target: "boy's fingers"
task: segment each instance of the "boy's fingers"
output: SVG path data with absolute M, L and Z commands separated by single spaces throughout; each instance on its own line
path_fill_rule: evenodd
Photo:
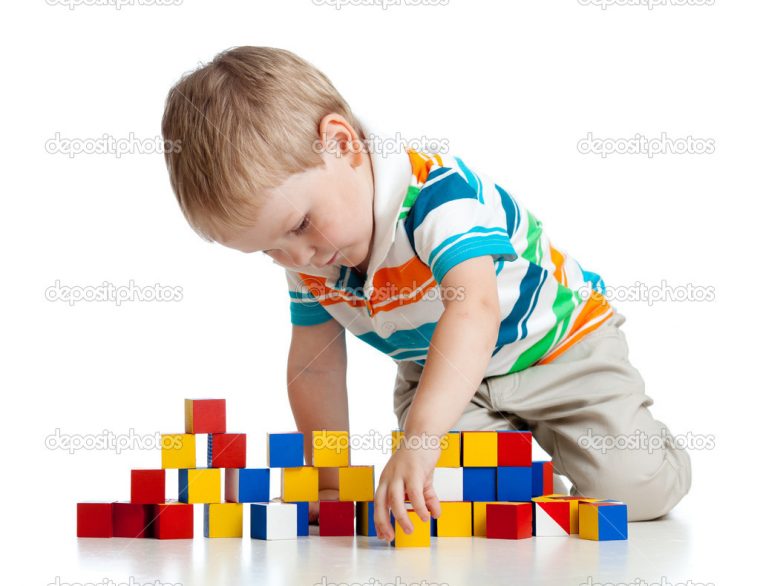
M 407 493 L 417 515 L 424 521 L 429 521 L 429 514 L 422 491 L 419 486 L 407 486 Z
M 430 486 L 424 493 L 425 502 L 428 509 L 431 513 L 433 517 L 437 519 L 441 513 L 441 509 L 439 500 L 432 486 Z
M 388 509 L 386 495 L 387 497 L 387 489 L 385 484 L 381 483 L 378 487 L 375 495 L 374 518 L 375 527 L 378 538 L 384 539 L 389 530 Z
M 403 498 L 404 492 L 403 482 L 400 481 L 389 488 L 389 497 L 391 504 L 391 509 L 395 518 L 401 526 L 405 533 L 410 534 L 413 530 L 413 526 L 409 518 L 405 507 Z

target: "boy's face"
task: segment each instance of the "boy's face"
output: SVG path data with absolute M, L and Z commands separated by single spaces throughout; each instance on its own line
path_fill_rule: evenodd
M 371 161 L 367 151 L 322 154 L 325 167 L 312 169 L 290 176 L 284 183 L 266 193 L 257 225 L 225 238 L 220 244 L 248 253 L 262 250 L 280 264 L 292 269 L 308 272 L 309 268 L 322 268 L 331 265 L 343 265 L 355 267 L 365 273 L 367 269 L 374 225 L 373 204 L 374 188 Z M 358 135 L 342 116 L 331 114 L 324 118 L 320 126 L 320 135 L 334 141 L 358 139 Z

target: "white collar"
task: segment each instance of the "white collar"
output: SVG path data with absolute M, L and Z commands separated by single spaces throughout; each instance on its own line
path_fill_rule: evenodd
M 410 184 L 412 172 L 411 164 L 398 132 L 393 138 L 386 134 L 378 127 L 357 116 L 368 140 L 369 152 L 372 165 L 374 189 L 373 207 L 374 213 L 374 222 L 369 264 L 367 271 L 367 295 L 372 289 L 372 277 L 379 266 L 386 257 L 396 236 L 396 224 Z

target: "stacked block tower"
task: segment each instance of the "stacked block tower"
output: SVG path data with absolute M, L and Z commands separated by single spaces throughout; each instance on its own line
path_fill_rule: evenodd
M 246 434 L 227 432 L 225 399 L 186 399 L 185 404 L 185 434 L 162 434 L 161 469 L 131 470 L 131 501 L 77 503 L 77 536 L 176 539 L 193 539 L 194 505 L 202 505 L 205 538 L 242 538 L 246 503 L 250 512 L 250 538 L 267 540 L 290 539 L 309 535 L 308 503 L 319 502 L 319 536 L 376 536 L 374 525 L 374 466 L 352 465 L 348 431 L 319 430 L 312 433 L 312 463 L 305 463 L 305 435 L 299 432 L 267 433 L 267 467 L 246 468 Z M 395 534 L 394 547 L 429 547 L 432 537 L 480 537 L 510 539 L 578 534 L 581 539 L 600 540 L 627 539 L 627 508 L 623 502 L 554 494 L 552 462 L 532 460 L 532 434 L 528 431 L 451 431 L 442 438 L 441 451 L 434 474 L 434 489 L 441 503 L 441 516 L 424 523 L 406 501 L 405 506 L 415 529 L 407 535 L 391 515 Z M 339 481 L 338 500 L 319 500 L 319 468 L 337 468 Z M 178 469 L 178 501 L 166 500 L 166 469 Z M 200 434 L 208 435 L 206 467 L 196 467 L 196 437 Z M 281 496 L 277 502 L 270 498 L 270 469 L 281 468 Z M 402 431 L 392 432 L 393 452 L 405 441 Z

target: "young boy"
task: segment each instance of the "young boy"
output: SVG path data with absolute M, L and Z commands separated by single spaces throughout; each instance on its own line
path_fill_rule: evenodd
M 418 447 L 402 444 L 383 469 L 376 492 L 375 521 L 379 538 L 392 539 L 389 508 L 407 533 L 412 527 L 403 503 L 406 493 L 416 513 L 426 520 L 441 513 L 431 480 L 440 451 L 435 441 L 450 430 L 530 429 L 541 446 L 551 455 L 556 469 L 573 483 L 571 493 L 625 500 L 631 520 L 653 519 L 666 513 L 688 492 L 691 481 L 690 460 L 663 425 L 652 417 L 642 378 L 629 361 L 626 339 L 620 327 L 626 319 L 605 300 L 603 279 L 551 244 L 539 221 L 508 192 L 458 157 L 392 147 L 366 148 L 381 135 L 359 120 L 323 73 L 290 52 L 264 47 L 240 47 L 221 53 L 213 61 L 181 79 L 168 94 L 162 125 L 163 137 L 182 146 L 165 154 L 171 183 L 185 218 L 201 237 L 247 253 L 262 251 L 285 269 L 291 300 L 292 338 L 288 363 L 288 392 L 296 424 L 308 437 L 314 429 L 349 430 L 346 390 L 345 329 L 394 359 L 399 366 L 393 405 L 400 426 Z M 338 480 L 333 470 L 320 475 L 320 498 L 335 497 Z

